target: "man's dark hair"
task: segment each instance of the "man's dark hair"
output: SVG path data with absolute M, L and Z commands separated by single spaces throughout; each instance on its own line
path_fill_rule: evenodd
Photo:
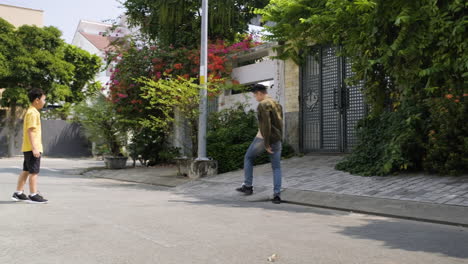
M 265 86 L 261 84 L 256 84 L 251 88 L 251 92 L 253 93 L 258 92 L 267 93 L 267 89 L 266 86 Z
M 39 99 L 44 95 L 45 95 L 44 91 L 42 89 L 34 88 L 28 92 L 28 97 L 31 103 L 34 102 L 35 99 Z

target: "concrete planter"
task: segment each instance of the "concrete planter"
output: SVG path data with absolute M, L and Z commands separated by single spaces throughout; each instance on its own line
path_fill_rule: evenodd
M 126 164 L 128 159 L 128 157 L 116 157 L 108 156 L 103 158 L 107 169 L 122 169 L 126 168 Z
M 190 165 L 193 160 L 192 158 L 181 157 L 175 159 L 178 170 L 177 176 L 183 176 L 188 177 L 190 168 Z
M 217 175 L 218 169 L 218 165 L 217 161 L 213 160 L 193 160 L 190 165 L 189 175 L 189 178 L 195 179 L 204 177 Z
M 192 179 L 197 179 L 203 177 L 216 175 L 217 173 L 218 165 L 217 161 L 213 160 L 195 160 L 191 158 L 177 158 L 176 161 L 179 176 L 184 176 L 188 177 Z

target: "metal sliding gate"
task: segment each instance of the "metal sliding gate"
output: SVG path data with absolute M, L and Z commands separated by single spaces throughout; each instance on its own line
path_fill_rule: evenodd
M 351 65 L 345 58 L 336 56 L 337 47 L 319 47 L 312 50 L 301 70 L 301 146 L 303 152 L 349 152 L 356 143 L 356 137 L 355 128 L 358 121 L 364 117 L 366 111 L 362 93 L 361 94 L 362 83 L 354 86 L 346 86 L 345 79 L 352 76 Z

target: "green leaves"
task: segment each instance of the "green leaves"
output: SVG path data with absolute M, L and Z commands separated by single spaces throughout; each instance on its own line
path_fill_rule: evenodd
M 373 10 L 373 9 L 377 7 L 377 3 L 375 1 L 361 0 L 356 0 L 358 1 L 354 1 L 355 7 L 356 5 L 357 10 L 364 12 L 368 12 Z M 351 10 L 348 7 L 347 11 Z
M 77 105 L 73 109 L 74 117 L 73 121 L 81 124 L 85 129 L 86 136 L 92 141 L 99 145 L 115 156 L 122 154 L 122 148 L 127 144 L 127 137 L 128 127 L 125 119 L 120 116 L 112 103 L 103 95 L 99 93 L 95 93 L 94 96 L 89 98 L 89 102 L 84 101 Z
M 202 1 L 173 0 L 128 0 L 123 3 L 130 23 L 141 28 L 142 32 L 161 45 L 166 46 L 172 45 L 175 47 L 196 47 L 199 45 L 201 18 L 200 10 Z M 238 33 L 246 33 L 249 21 L 254 17 L 252 10 L 256 8 L 262 8 L 269 2 L 266 0 L 211 0 L 209 3 L 209 39 L 222 39 L 228 41 L 233 41 Z
M 459 95 L 448 94 L 443 98 L 433 98 L 425 100 L 431 113 L 431 123 L 425 133 L 428 139 L 424 144 L 427 150 L 427 154 L 423 162 L 424 168 L 428 171 L 452 175 L 458 175 L 468 170 L 468 126 L 466 126 L 466 122 L 468 115 L 468 97 Z
M 397 17 L 394 24 L 397 26 L 400 26 L 402 24 L 408 24 L 406 23 L 410 22 L 411 16 L 408 14 L 412 11 L 408 8 L 403 8 L 399 15 Z
M 15 87 L 6 89 L 5 90 L 2 94 L 2 98 L 0 98 L 0 105 L 4 105 L 8 106 L 14 103 L 17 105 L 26 105 L 30 102 L 29 101 L 26 90 L 22 88 L 18 87 Z
M 156 81 L 146 78 L 139 78 L 136 81 L 142 84 L 141 90 L 142 92 L 141 97 L 149 101 L 148 109 L 152 109 L 147 118 L 140 120 L 144 126 L 152 129 L 155 131 L 163 131 L 167 133 L 172 129 L 170 125 L 174 120 L 174 109 L 178 109 L 189 122 L 195 123 L 197 119 L 198 115 L 199 96 L 200 86 L 195 83 L 196 79 L 192 78 L 188 80 L 179 76 L 177 77 L 166 76 L 166 78 L 162 78 Z
M 16 40 L 14 37 L 14 27 L 6 21 L 0 18 L 0 79 L 5 77 L 11 74 L 10 64 L 11 56 L 9 51 L 17 45 Z
M 75 47 L 65 44 L 61 38 L 61 32 L 53 27 L 40 28 L 26 25 L 15 29 L 0 17 L 0 86 L 7 89 L 1 101 L 2 105 L 7 106 L 14 102 L 26 106 L 29 102 L 22 99 L 30 88 L 42 88 L 46 93 L 48 103 L 80 102 L 85 98 L 88 92 L 93 93 L 97 87 L 90 84 L 99 70 L 100 64 L 99 58 Z
M 96 55 L 91 54 L 75 46 L 69 45 L 65 45 L 64 54 L 64 60 L 74 66 L 70 82 L 70 94 L 66 99 L 71 102 L 74 101 L 81 101 L 85 99 L 85 98 L 94 94 L 101 88 L 99 83 L 90 82 L 96 75 L 99 72 L 102 65 L 101 59 Z
M 320 45 L 334 45 L 342 47 L 341 55 L 353 60 L 354 81 L 360 79 L 365 81 L 364 93 L 370 108 L 370 120 L 363 123 L 361 138 L 365 138 L 356 149 L 348 161 L 339 166 L 354 173 L 371 174 L 385 174 L 397 171 L 421 168 L 425 157 L 425 165 L 434 162 L 435 172 L 447 172 L 440 164 L 445 158 L 440 159 L 426 153 L 431 153 L 425 135 L 427 128 L 441 126 L 429 101 L 450 94 L 459 96 L 468 93 L 468 40 L 468 17 L 466 1 L 454 0 L 445 1 L 427 0 L 416 0 L 412 1 L 400 0 L 389 1 L 381 0 L 319 0 L 315 1 L 295 0 L 273 0 L 260 12 L 265 20 L 277 23 L 267 28 L 271 34 L 267 39 L 278 41 L 281 45 L 278 49 L 280 53 L 279 58 L 291 58 L 299 64 L 309 50 L 307 46 Z M 457 120 L 468 120 L 468 113 L 461 111 L 454 111 Z M 453 143 L 444 151 L 466 155 L 466 152 L 458 151 Z M 461 131 L 466 122 L 453 122 L 454 131 Z M 450 134 L 445 130 L 443 137 L 452 138 L 459 138 L 461 134 Z M 421 115 L 425 117 L 424 122 L 415 118 Z M 419 157 L 413 155 L 415 150 L 419 151 Z M 459 145 L 463 145 L 460 140 L 454 140 Z M 403 125 L 400 121 L 411 120 Z M 376 136 L 369 139 L 368 134 Z M 452 161 L 457 159 L 450 157 Z

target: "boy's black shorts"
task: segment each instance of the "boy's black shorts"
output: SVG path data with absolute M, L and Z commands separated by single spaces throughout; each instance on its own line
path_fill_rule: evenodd
M 27 171 L 31 174 L 38 174 L 40 171 L 40 163 L 41 157 L 38 158 L 34 157 L 32 150 L 27 152 L 23 152 L 24 156 L 23 171 Z

